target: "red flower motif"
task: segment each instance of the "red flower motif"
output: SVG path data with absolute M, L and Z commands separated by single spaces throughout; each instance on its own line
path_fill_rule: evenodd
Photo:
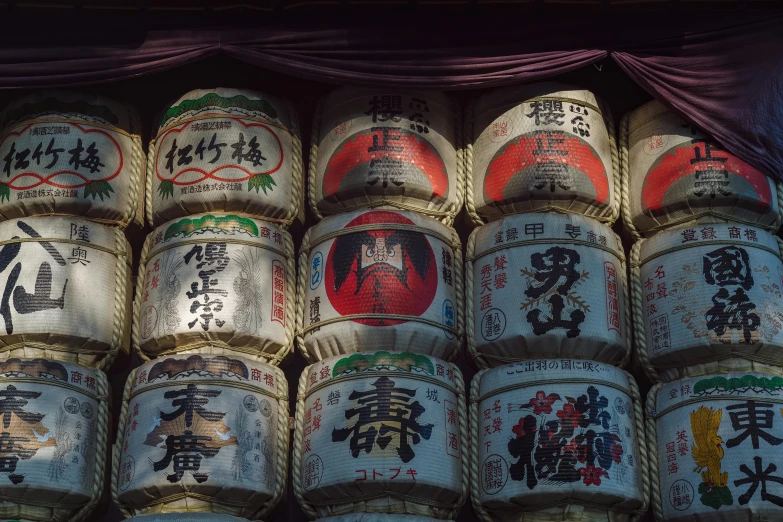
M 556 398 L 555 394 L 546 395 L 544 391 L 537 391 L 535 398 L 531 399 L 529 403 L 534 409 L 534 414 L 537 415 L 544 413 L 549 415 L 552 411 L 552 404 L 555 402 Z
M 579 470 L 580 474 L 584 479 L 584 484 L 589 486 L 589 485 L 593 484 L 600 487 L 601 481 L 601 477 L 605 474 L 601 468 L 597 468 L 593 465 L 587 465 L 586 467 Z
M 512 427 L 512 432 L 517 436 L 515 437 L 519 438 L 526 434 L 523 426 L 524 424 L 524 418 L 520 418 L 517 425 L 516 425 Z
M 619 463 L 621 462 L 621 457 L 623 453 L 623 447 L 618 444 L 612 443 L 610 446 L 610 454 L 614 462 Z
M 561 419 L 564 425 L 568 425 L 576 427 L 579 420 L 582 414 L 576 410 L 572 404 L 566 403 L 561 410 L 556 413 L 557 417 Z

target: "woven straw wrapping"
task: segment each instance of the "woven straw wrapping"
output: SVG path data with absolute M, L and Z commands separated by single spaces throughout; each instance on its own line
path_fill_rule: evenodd
M 564 359 L 528 361 L 480 371 L 473 379 L 470 399 L 471 499 L 475 512 L 484 522 L 577 520 L 593 522 L 615 522 L 639 519 L 647 510 L 649 491 L 647 448 L 638 387 L 630 374 L 614 367 L 591 361 Z
M 465 180 L 461 111 L 456 101 L 440 92 L 412 92 L 406 93 L 350 88 L 343 88 L 334 91 L 319 102 L 314 115 L 308 178 L 308 194 L 311 209 L 317 218 L 341 212 L 366 208 L 383 208 L 416 211 L 437 219 L 448 225 L 452 224 L 463 203 Z
M 466 207 L 474 223 L 479 226 L 486 220 L 494 220 L 508 214 L 535 212 L 551 212 L 583 214 L 610 225 L 618 218 L 620 204 L 620 171 L 614 124 L 609 107 L 591 92 L 556 83 L 543 83 L 524 87 L 514 86 L 490 92 L 471 102 L 466 109 L 465 123 Z
M 465 454 L 467 439 L 467 418 L 464 383 L 456 365 L 432 357 L 406 352 L 385 352 L 381 351 L 334 357 L 307 367 L 300 378 L 297 399 L 294 448 L 292 461 L 294 492 L 305 513 L 312 518 L 361 512 L 416 515 L 453 520 L 468 496 L 468 459 Z
M 779 447 L 783 440 L 783 422 L 778 416 L 783 402 L 780 397 L 783 381 L 780 376 L 743 370 L 683 379 L 654 386 L 647 395 L 646 426 L 649 444 L 653 510 L 656 521 L 684 522 L 696 519 L 720 522 L 748 522 L 762 520 L 781 520 L 783 512 L 779 499 L 783 498 L 783 487 L 780 480 Z
M 119 351 L 128 352 L 130 343 L 130 248 L 122 230 L 74 217 L 32 217 L 0 223 L 0 244 L 8 257 L 0 278 L 9 295 L 7 317 L 2 318 L 5 324 L 4 335 L 0 336 L 0 359 L 19 357 L 62 360 L 100 369 L 109 368 Z
M 3 436 L 5 440 L 0 451 L 2 461 L 3 483 L 0 489 L 0 517 L 4 519 L 22 519 L 34 521 L 70 522 L 87 520 L 99 501 L 103 490 L 107 448 L 109 441 L 108 385 L 104 373 L 71 363 L 39 359 L 10 359 L 0 363 L 0 385 L 6 402 L 14 401 L 4 415 Z
M 301 140 L 297 115 L 292 104 L 254 91 L 222 88 L 207 90 L 195 90 L 185 94 L 164 111 L 157 135 L 150 143 L 147 159 L 146 198 L 147 222 L 154 227 L 175 218 L 205 212 L 229 212 L 270 220 L 286 228 L 303 214 L 304 181 Z
M 664 229 L 689 225 L 732 222 L 750 225 L 776 231 L 783 220 L 783 208 L 779 203 L 783 195 L 783 186 L 720 147 L 713 139 L 687 124 L 659 102 L 652 101 L 625 115 L 621 122 L 620 133 L 620 160 L 622 176 L 622 211 L 625 228 L 633 237 L 650 236 Z
M 783 265 L 780 239 L 761 229 L 739 224 L 708 224 L 660 232 L 651 238 L 638 240 L 631 250 L 631 280 L 636 360 L 653 382 L 669 381 L 688 375 L 696 376 L 733 370 L 756 370 L 780 373 L 780 349 L 783 344 L 783 320 L 779 310 L 783 292 Z
M 163 514 L 144 515 L 130 518 L 129 522 L 247 522 L 246 519 L 231 516 L 211 513 L 169 513 Z
M 135 109 L 108 99 L 91 94 L 55 91 L 41 91 L 17 100 L 0 114 L 0 158 L 9 158 L 0 187 L 0 220 L 39 215 L 78 215 L 95 221 L 126 227 L 131 221 L 143 225 L 142 198 L 146 162 L 141 140 L 139 116 Z
M 367 513 L 355 513 L 318 519 L 322 522 L 435 522 L 436 519 L 410 515 Z
M 293 243 L 289 233 L 271 223 L 231 214 L 205 214 L 174 220 L 160 226 L 147 237 L 142 251 L 135 299 L 133 339 L 134 347 L 144 360 L 174 353 L 201 353 L 234 355 L 261 360 L 274 365 L 279 364 L 290 351 L 293 343 L 295 312 L 295 267 Z M 199 292 L 194 295 L 193 284 Z
M 620 238 L 608 227 L 595 220 L 574 214 L 541 214 L 535 213 L 506 217 L 475 229 L 468 240 L 466 260 L 466 307 L 468 350 L 479 366 L 485 368 L 526 359 L 545 357 L 575 357 L 623 365 L 630 355 L 630 306 L 628 302 L 625 257 Z M 560 303 L 559 322 L 555 321 Z
M 327 218 L 305 233 L 300 251 L 297 287 L 297 345 L 307 360 L 312 362 L 336 355 L 371 350 L 409 350 L 450 360 L 459 356 L 464 336 L 462 261 L 461 245 L 456 231 L 431 218 L 413 212 L 384 210 L 351 212 Z
M 210 512 L 248 518 L 263 518 L 280 500 L 285 488 L 289 439 L 287 382 L 283 373 L 278 368 L 246 359 L 206 355 L 176 355 L 145 363 L 131 373 L 126 383 L 118 433 L 113 455 L 112 497 L 124 516 L 178 512 Z M 189 437 L 199 437 L 198 448 L 188 443 Z M 169 453 L 168 448 L 180 449 Z

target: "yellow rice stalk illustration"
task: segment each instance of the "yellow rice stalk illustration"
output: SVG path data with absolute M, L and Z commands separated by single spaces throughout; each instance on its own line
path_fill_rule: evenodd
M 718 509 L 723 505 L 733 505 L 733 498 L 728 487 L 728 472 L 721 472 L 721 461 L 724 456 L 723 440 L 718 434 L 719 427 L 722 419 L 722 410 L 700 406 L 697 410 L 690 413 L 690 419 L 693 438 L 691 453 L 696 465 L 694 471 L 701 473 L 702 482 L 698 488 L 702 504 Z

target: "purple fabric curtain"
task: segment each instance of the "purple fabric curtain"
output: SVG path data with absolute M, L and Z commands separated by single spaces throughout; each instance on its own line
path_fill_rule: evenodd
M 74 34 L 74 27 L 59 20 L 36 23 L 37 31 L 19 30 L 32 25 L 8 23 L 12 30 L 0 39 L 0 88 L 33 88 L 80 85 L 120 80 L 183 65 L 220 52 L 246 62 L 283 73 L 337 83 L 361 83 L 391 86 L 455 89 L 474 88 L 540 80 L 568 72 L 611 56 L 632 79 L 691 123 L 711 134 L 728 150 L 769 175 L 783 180 L 783 17 L 779 12 L 727 12 L 687 14 L 682 13 L 568 14 L 526 16 L 480 15 L 381 16 L 367 15 L 280 18 L 248 26 L 169 30 L 164 26 L 151 29 L 140 23 L 100 23 L 101 30 Z

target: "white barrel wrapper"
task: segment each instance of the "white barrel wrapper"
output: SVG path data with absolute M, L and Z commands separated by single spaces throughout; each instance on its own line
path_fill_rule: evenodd
M 303 179 L 300 137 L 296 112 L 290 103 L 254 91 L 224 88 L 189 91 L 163 112 L 156 138 L 151 142 L 148 158 L 147 191 L 147 220 L 153 227 L 178 217 L 205 212 L 232 212 L 274 220 L 286 227 L 300 215 L 303 195 Z
M 677 378 L 680 368 L 710 363 L 733 357 L 743 358 L 761 363 L 781 364 L 783 342 L 783 317 L 780 312 L 780 301 L 783 297 L 783 264 L 777 238 L 764 230 L 740 224 L 702 224 L 662 232 L 635 244 L 631 252 L 634 322 L 640 326 L 635 332 L 637 352 L 643 366 L 653 380 Z
M 4 329 L 0 329 L 0 359 L 11 357 L 42 357 L 73 362 L 101 369 L 110 366 L 119 351 L 128 351 L 130 344 L 130 248 L 122 230 L 75 217 L 33 217 L 14 219 L 0 223 L 0 240 L 4 243 L 0 252 L 0 285 L 3 289 L 0 311 Z
M 270 223 L 232 214 L 205 214 L 174 220 L 159 227 L 148 236 L 143 250 L 136 299 L 135 333 L 136 346 L 146 358 L 175 353 L 195 353 L 230 354 L 263 359 L 274 364 L 279 363 L 290 350 L 293 340 L 295 288 L 295 269 L 292 238 L 288 232 Z
M 721 148 L 715 140 L 689 125 L 659 102 L 653 101 L 638 108 L 624 118 L 622 124 L 623 183 L 624 189 L 623 209 L 625 224 L 633 234 L 650 236 L 663 229 L 695 223 L 740 222 L 774 230 L 780 226 L 779 185 L 747 163 Z
M 660 384 L 649 391 L 647 409 L 647 429 L 650 442 L 653 507 L 657 520 L 671 522 L 706 520 L 717 522 L 750 522 L 760 520 L 780 520 L 783 516 L 783 480 L 779 463 L 783 441 L 783 421 L 781 417 L 783 377 L 755 372 L 730 372 L 724 374 L 699 376 Z
M 633 512 L 646 510 L 648 493 L 642 484 L 647 472 L 647 451 L 638 389 L 630 374 L 611 366 L 591 361 L 566 359 L 547 359 L 522 362 L 479 372 L 474 378 L 471 388 L 470 422 L 472 462 L 471 500 L 478 515 L 486 522 L 544 520 L 628 521 Z
M 529 86 L 514 86 L 491 92 L 477 99 L 467 110 L 465 135 L 469 145 L 466 152 L 468 176 L 466 207 L 476 223 L 480 224 L 482 219 L 493 220 L 507 214 L 552 210 L 583 214 L 611 224 L 619 215 L 619 168 L 613 121 L 607 107 L 590 92 L 559 84 L 545 83 Z
M 459 239 L 454 230 L 433 219 L 414 212 L 387 210 L 370 210 L 349 212 L 327 218 L 306 233 L 300 252 L 297 295 L 297 341 L 305 356 L 314 361 L 341 354 L 373 350 L 409 350 L 450 360 L 458 355 L 463 341 L 463 321 L 462 254 Z
M 22 519 L 40 521 L 72 521 L 87 520 L 99 500 L 104 487 L 106 455 L 110 435 L 107 380 L 102 372 L 71 363 L 39 359 L 14 359 L 0 362 L 0 405 L 3 421 L 0 427 L 0 516 L 4 519 Z
M 475 229 L 468 242 L 466 293 L 467 297 L 468 347 L 481 367 L 495 366 L 519 360 L 543 357 L 576 357 L 618 364 L 630 351 L 628 340 L 630 311 L 626 301 L 627 292 L 625 258 L 620 238 L 608 227 L 593 219 L 577 215 L 533 213 L 506 217 Z
M 126 384 L 118 436 L 114 451 L 112 479 L 112 496 L 125 516 L 173 512 L 214 512 L 249 518 L 263 517 L 281 498 L 285 485 L 289 436 L 287 383 L 282 372 L 275 367 L 246 359 L 206 355 L 177 355 L 148 362 L 132 372 Z
M 75 92 L 41 91 L 18 100 L 5 109 L 0 115 L 0 220 L 35 215 L 58 214 L 83 216 L 124 227 L 133 221 L 143 224 L 144 176 L 146 161 L 142 146 L 138 113 L 130 107 L 96 95 Z
M 300 503 L 311 518 L 357 512 L 407 514 L 453 519 L 465 500 L 467 491 L 467 417 L 462 376 L 456 365 L 432 357 L 406 352 L 388 352 L 380 351 L 331 358 L 306 367 L 299 384 L 293 464 L 294 489 Z
M 451 224 L 462 205 L 465 181 L 464 163 L 460 141 L 460 110 L 455 101 L 439 92 L 414 92 L 408 93 L 352 88 L 337 89 L 322 100 L 315 114 L 311 147 L 309 182 L 310 206 L 317 216 L 364 208 L 394 208 L 417 211 Z

